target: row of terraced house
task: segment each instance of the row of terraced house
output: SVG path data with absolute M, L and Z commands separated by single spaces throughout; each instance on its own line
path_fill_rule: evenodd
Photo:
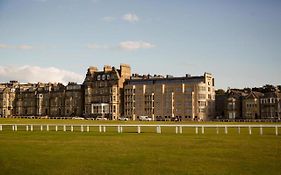
M 83 84 L 69 83 L 67 86 L 59 83 L 38 83 L 34 84 L 30 83 L 23 84 L 16 81 L 0 84 L 0 113 L 1 117 L 15 117 L 26 116 L 49 117 L 69 117 L 80 116 L 92 118 L 101 117 L 113 120 L 117 120 L 120 117 L 127 117 L 132 120 L 136 120 L 141 116 L 146 116 L 150 117 L 154 120 L 171 120 L 175 119 L 186 120 L 206 120 L 215 116 L 215 98 L 214 79 L 211 74 L 205 73 L 201 76 L 193 76 L 187 75 L 180 77 L 153 75 L 145 75 L 131 74 L 131 69 L 129 65 L 121 64 L 119 68 L 108 66 L 104 66 L 103 70 L 99 70 L 95 67 L 89 67 Z
M 121 117 L 126 117 L 132 120 L 138 120 L 140 116 L 147 116 L 155 120 L 207 120 L 219 118 L 230 119 L 280 118 L 280 92 L 277 90 L 268 92 L 230 89 L 226 92 L 215 92 L 215 86 L 214 77 L 209 73 L 205 73 L 201 76 L 193 76 L 186 74 L 185 76 L 179 77 L 156 75 L 147 75 L 131 74 L 131 66 L 122 63 L 119 68 L 108 66 L 104 66 L 103 70 L 99 70 L 95 67 L 89 67 L 83 84 L 71 83 L 65 85 L 58 83 L 20 83 L 16 81 L 12 81 L 0 84 L 0 117 L 42 117 L 46 118 L 51 117 L 61 117 L 66 118 L 78 116 L 86 118 L 95 118 L 100 117 L 113 120 L 116 120 Z
M 270 85 L 266 85 L 266 86 L 259 88 L 232 89 L 228 89 L 225 93 L 222 89 L 216 92 L 216 119 L 223 119 L 234 120 L 238 119 L 247 120 L 256 120 L 260 119 L 279 120 L 280 122 L 281 116 L 281 100 L 280 85 L 279 88 Z

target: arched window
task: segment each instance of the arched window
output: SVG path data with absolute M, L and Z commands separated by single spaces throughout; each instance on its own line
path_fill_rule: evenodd
M 102 75 L 102 80 L 105 80 L 106 79 L 106 75 Z

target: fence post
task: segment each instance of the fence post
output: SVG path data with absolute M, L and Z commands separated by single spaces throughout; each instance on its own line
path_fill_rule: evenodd
M 12 125 L 12 131 L 15 131 L 14 125 Z
M 182 126 L 179 127 L 180 133 L 181 135 L 183 133 Z
M 71 125 L 71 132 L 75 131 L 74 130 L 73 125 Z
M 58 126 L 56 124 L 55 129 L 57 132 L 58 130 Z
M 31 125 L 30 128 L 31 131 L 33 131 L 33 125 Z
M 103 126 L 99 125 L 99 130 L 100 134 L 102 131 L 102 127 Z
M 120 126 L 118 124 L 117 129 L 118 133 L 120 133 Z
M 196 134 L 198 134 L 198 127 L 196 127 L 195 130 Z
M 46 126 L 47 131 L 49 131 L 49 125 Z
M 176 134 L 178 134 L 178 127 L 176 126 L 175 130 L 176 128 Z
M 64 133 L 66 130 L 66 125 L 64 125 L 63 127 Z
M 2 131 L 2 125 L 0 125 L 0 131 Z
M 139 126 L 137 127 L 138 133 L 141 133 L 141 127 Z
M 225 128 L 225 134 L 228 134 L 228 129 L 226 125 Z
M 253 134 L 252 133 L 252 129 L 250 125 L 249 127 L 249 135 Z
M 122 126 L 118 126 L 118 133 L 122 133 L 123 131 L 123 130 Z
M 278 126 L 275 126 L 275 132 L 277 136 L 278 134 Z
M 41 124 L 40 129 L 42 132 L 43 130 L 43 126 Z
M 90 128 L 88 124 L 87 126 L 87 132 L 91 131 L 90 130 Z
M 29 126 L 27 124 L 26 126 L 26 131 L 30 130 L 29 129 Z
M 106 126 L 103 126 L 103 132 L 106 132 Z
M 238 126 L 238 134 L 240 134 L 241 133 L 240 126 Z
M 84 132 L 84 128 L 82 124 L 81 127 L 81 132 Z
M 162 134 L 161 133 L 161 126 L 156 126 L 156 133 Z
M 15 125 L 15 131 L 17 131 L 17 125 Z
M 261 124 L 260 129 L 260 135 L 263 135 L 263 129 Z
M 204 133 L 204 126 L 202 126 L 201 131 L 203 135 Z

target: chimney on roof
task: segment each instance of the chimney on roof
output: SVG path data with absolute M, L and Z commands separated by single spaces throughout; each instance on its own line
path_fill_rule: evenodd
M 129 78 L 131 74 L 131 69 L 130 65 L 126 64 L 120 64 L 121 77 L 122 76 L 125 78 Z
M 104 68 L 104 72 L 108 72 L 112 71 L 112 67 L 108 65 L 105 65 Z
M 92 74 L 98 71 L 97 67 L 94 67 L 92 66 L 88 68 L 88 73 L 91 74 Z

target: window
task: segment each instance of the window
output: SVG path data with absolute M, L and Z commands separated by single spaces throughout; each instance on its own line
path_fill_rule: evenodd
M 205 99 L 206 97 L 206 95 L 204 94 L 199 94 L 199 99 Z
M 107 75 L 107 80 L 110 80 L 110 75 Z
M 102 75 L 102 80 L 105 80 L 106 79 L 106 75 Z
M 205 113 L 206 110 L 204 108 L 200 108 L 199 111 L 201 113 Z
M 206 87 L 204 86 L 199 86 L 199 91 L 206 91 Z
M 198 101 L 199 108 L 200 107 L 205 107 L 206 105 L 205 101 Z
M 116 106 L 113 106 L 113 111 L 115 114 L 116 110 Z

